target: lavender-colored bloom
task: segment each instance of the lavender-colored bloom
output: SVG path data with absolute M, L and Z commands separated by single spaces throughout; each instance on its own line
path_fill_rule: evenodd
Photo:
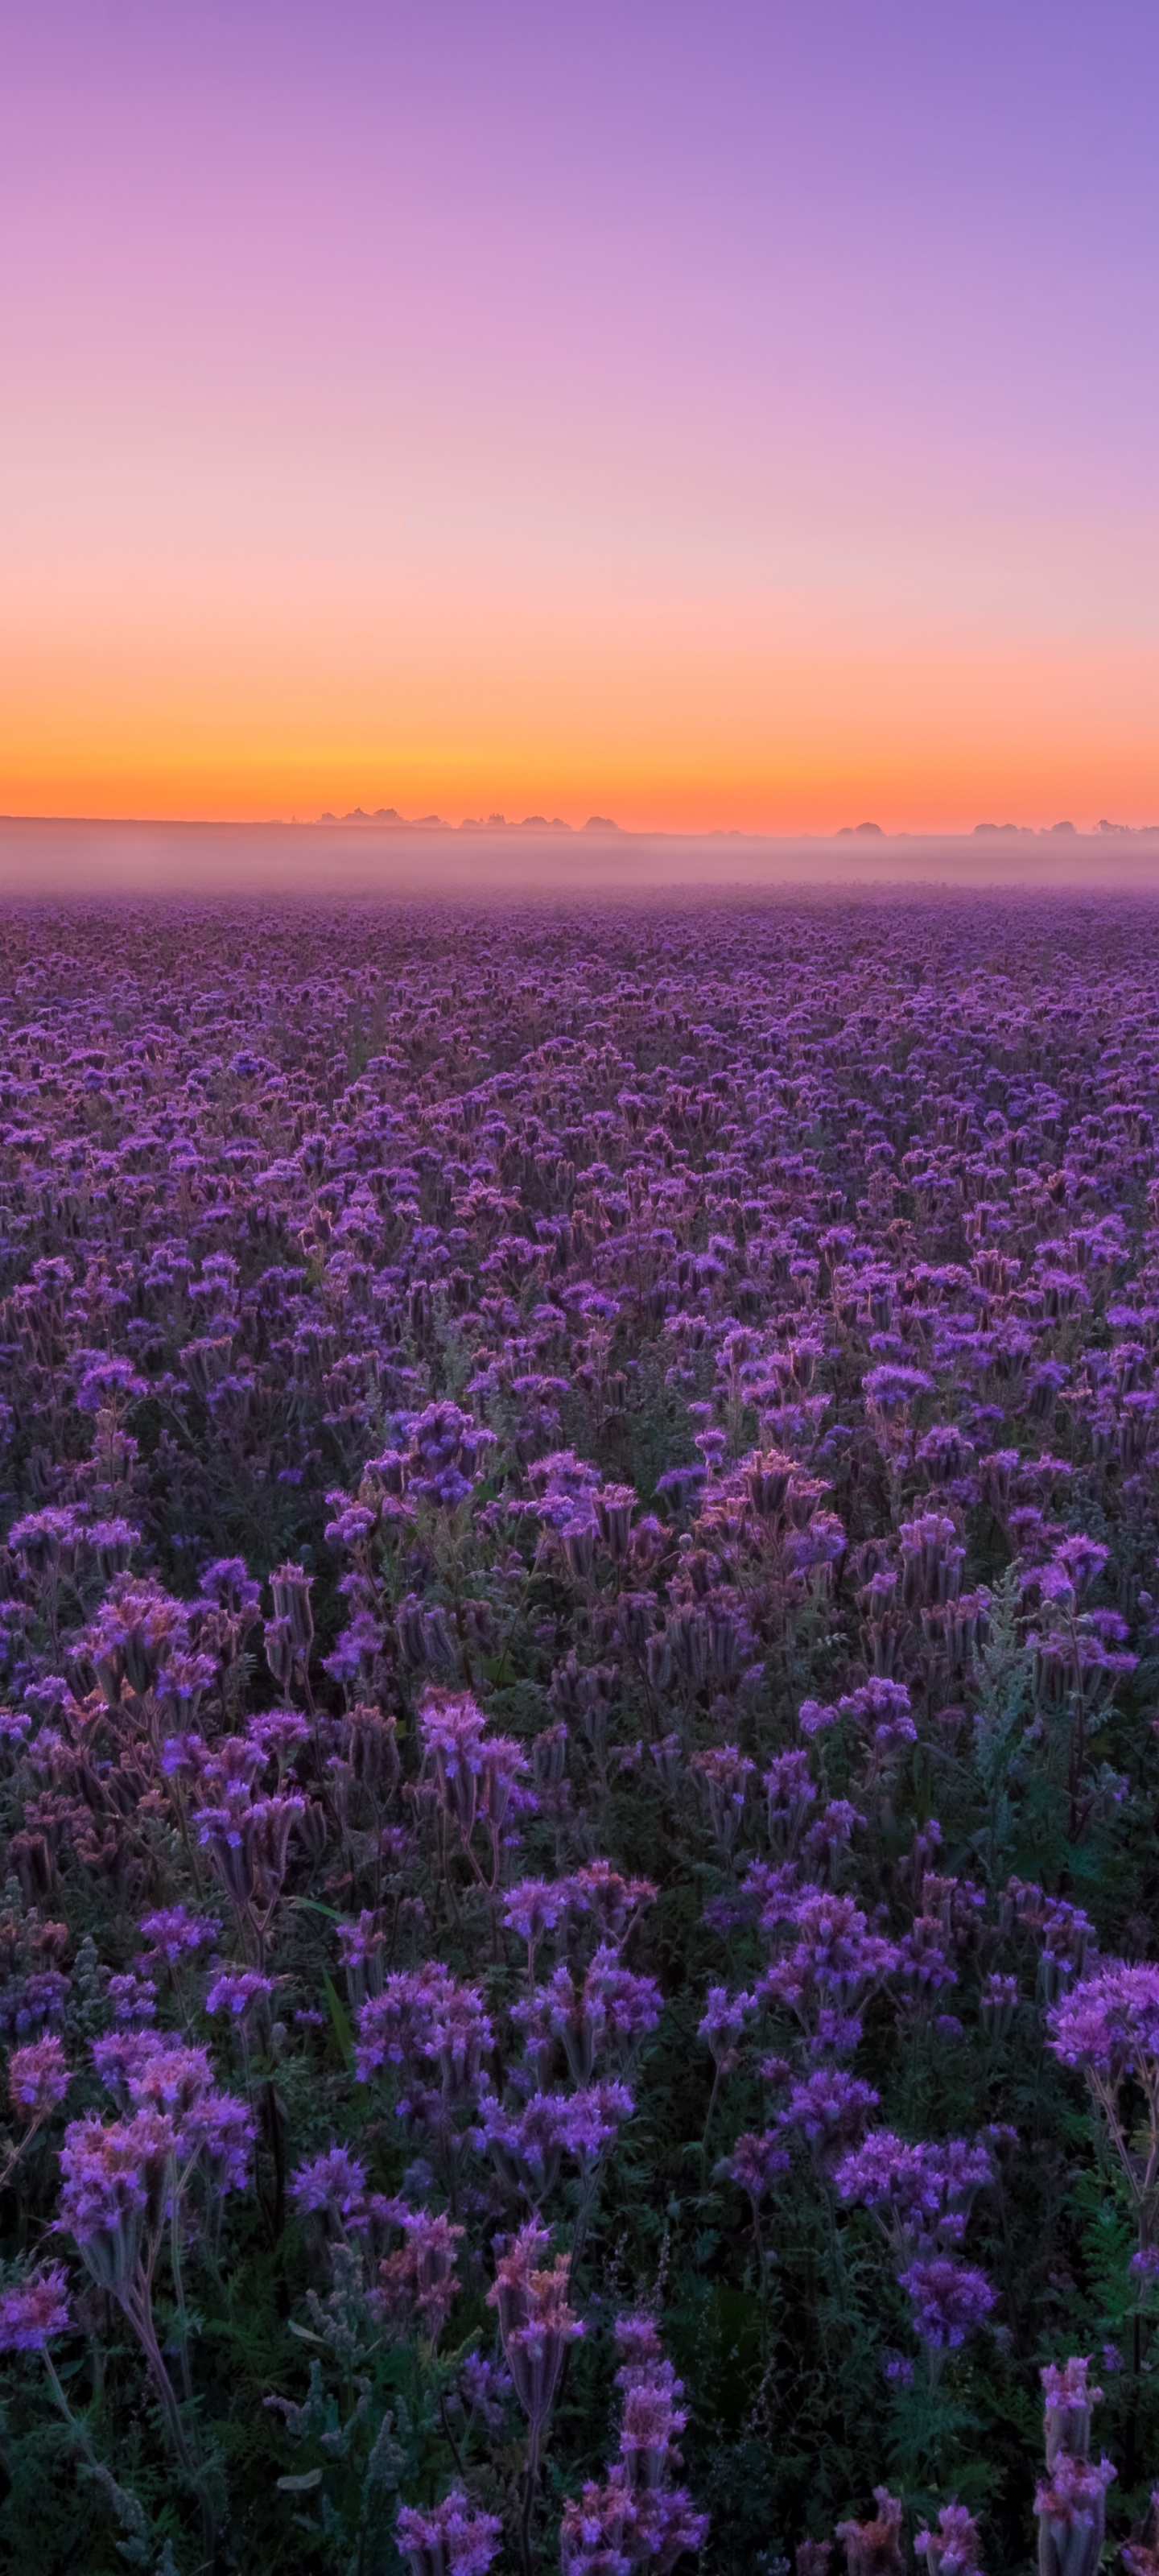
M 225 2011 L 238 2020 L 245 2017 L 259 1998 L 268 1997 L 275 1992 L 275 1981 L 252 1970 L 235 1971 L 227 1970 L 219 1974 L 208 1987 L 205 1999 L 205 2009 L 210 2015 Z
M 91 2115 L 69 2126 L 60 2156 L 63 2182 L 58 2226 L 72 2236 L 98 2285 L 121 2297 L 133 2277 L 145 2231 L 160 2227 L 165 2179 L 177 2142 L 172 2120 L 152 2110 L 138 2110 L 131 2119 L 106 2126 Z
M 338 2144 L 299 2167 L 289 2180 L 290 2196 L 301 2213 L 325 2214 L 346 2221 L 361 2205 L 365 2197 L 368 2177 L 365 2166 L 345 2148 Z
M 982 2576 L 979 2534 L 975 2520 L 964 2507 L 954 2502 L 940 2509 L 936 2531 L 925 2526 L 916 2535 L 914 2545 L 916 2556 L 925 2558 L 929 2576 Z
M 567 2345 L 579 2338 L 585 2329 L 567 2303 L 570 2256 L 560 2253 L 549 2270 L 536 2260 L 547 2249 L 547 2232 L 531 2221 L 498 2257 L 495 2283 L 487 2295 L 487 2304 L 497 2308 L 505 2358 L 521 2405 L 533 2429 L 541 2426 L 551 2410 Z
M 400 2547 L 407 2560 L 411 2576 L 485 2576 L 498 2554 L 502 2533 L 501 2519 L 471 2507 L 462 2489 L 454 2489 L 439 2507 L 428 2511 L 416 2507 L 400 2506 L 396 2528 Z
M 0 2290 L 0 2352 L 42 2350 L 51 2336 L 67 2331 L 71 2325 L 67 2276 L 62 2266 L 50 2266 L 31 2273 L 21 2281 Z
M 8 2063 L 8 2091 L 13 2113 L 19 2124 L 28 2127 L 39 2124 L 64 2100 L 70 2080 L 61 2041 L 54 2035 L 49 2035 L 12 2051 Z
M 862 2524 L 847 2520 L 837 2526 L 836 2538 L 845 2548 L 848 2576 L 902 2576 L 903 2566 L 900 2545 L 902 2505 L 883 2485 L 873 2491 L 878 2510 L 873 2521 Z
M 1046 2576 L 1093 2576 L 1100 2561 L 1105 2524 L 1105 2491 L 1115 2479 L 1116 2470 L 1105 2457 L 1098 2463 L 1060 2451 L 1046 2479 L 1035 2488 L 1035 2509 L 1040 2523 L 1040 2564 Z
M 922 2340 L 935 2348 L 957 2347 L 984 2323 L 995 2303 L 996 2294 L 983 2273 L 975 2267 L 962 2266 L 943 2256 L 912 2263 L 899 2279 L 913 2305 L 915 2328 Z
M 862 2134 L 870 2112 L 878 2106 L 879 2096 L 868 2084 L 837 2069 L 820 2070 L 793 2086 L 787 2107 L 778 2116 L 778 2127 L 797 2130 L 811 2144 L 832 2154 Z
M 722 2160 L 718 2170 L 745 2191 L 754 2204 L 761 2200 L 789 2168 L 789 2157 L 778 2131 L 769 2130 L 762 2135 L 747 2133 L 736 2139 L 730 2156 Z
M 1101 1963 L 1094 1973 L 1077 1984 L 1048 2014 L 1048 2045 L 1065 2065 L 1089 2070 L 1115 2083 L 1144 2064 L 1159 2067 L 1159 1966 L 1111 1960 Z
M 706 2008 L 698 2026 L 698 2035 L 707 2041 L 718 2064 L 724 2068 L 735 2061 L 736 2045 L 742 2035 L 745 2022 L 755 2008 L 755 1998 L 749 1993 L 730 1995 L 726 1987 L 714 1986 L 709 1989 Z
M 187 1958 L 221 1937 L 221 1925 L 215 1914 L 191 1914 L 187 1906 L 166 1906 L 159 1914 L 142 1914 L 142 1931 L 173 1969 L 179 1958 Z

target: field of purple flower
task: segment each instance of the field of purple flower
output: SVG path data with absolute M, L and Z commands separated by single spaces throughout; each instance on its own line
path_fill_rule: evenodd
M 0 2547 L 42 2576 L 302 2571 L 302 2576 L 667 2576 L 928 2568 L 933 2576 L 1093 2576 L 1109 2531 L 1134 2576 L 1159 2570 L 1148 2499 L 1159 2470 L 1159 1746 L 1159 1163 L 1159 912 L 1145 904 L 885 895 L 652 910 L 28 906 L 0 917 L 0 1433 L 3 1439 L 0 2016 L 7 2128 L 0 2140 Z

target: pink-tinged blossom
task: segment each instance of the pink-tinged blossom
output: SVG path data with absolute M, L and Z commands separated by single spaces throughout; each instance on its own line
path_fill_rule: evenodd
M 1106 2491 L 1118 2473 L 1106 2457 L 1097 2463 L 1061 2450 L 1046 2477 L 1036 2488 L 1034 2504 L 1039 2520 L 1039 2561 L 1042 2576 L 1095 2576 L 1101 2556 L 1105 2529 Z
M 0 2352 L 43 2350 L 50 2337 L 68 2330 L 71 2324 L 67 2275 L 61 2266 L 50 2266 L 29 2274 L 21 2281 L 0 2289 Z
M 882 2485 L 873 2490 L 878 2511 L 873 2520 L 860 2524 L 850 2520 L 837 2525 L 836 2537 L 846 2551 L 847 2576 L 903 2576 L 904 2563 L 901 2552 L 902 2503 Z
M 721 2161 L 718 2170 L 747 2194 L 755 2206 L 789 2169 L 790 2158 L 779 2132 L 770 2130 L 762 2134 L 746 2133 L 736 2138 L 730 2155 Z
M 1159 2539 L 1150 2545 L 1141 2540 L 1124 2545 L 1121 2554 L 1126 2576 L 1159 2576 Z M 1159 2534 L 1159 2489 L 1152 2490 L 1148 2520 L 1153 2531 Z
M 396 2527 L 399 2547 L 407 2562 L 410 2576 L 486 2576 L 499 2552 L 503 2527 L 499 2518 L 472 2507 L 462 2489 L 455 2489 L 438 2507 L 428 2510 L 403 2505 L 399 2510 Z
M 613 2468 L 606 2483 L 588 2482 L 579 2496 L 565 2503 L 560 2535 L 562 2576 L 629 2576 L 641 2566 L 666 2576 L 683 2555 L 699 2550 L 708 2534 L 709 2517 L 695 2510 L 684 2488 L 632 2491 L 621 2466 Z
M 64 2178 L 57 2225 L 73 2237 L 97 2285 L 121 2297 L 135 2273 L 144 2236 L 160 2227 L 164 2206 L 165 2180 L 178 2143 L 171 2119 L 144 2108 L 127 2120 L 106 2125 L 92 2115 L 69 2125 L 59 2159 Z
M 340 1922 L 336 1927 L 336 1936 L 343 1961 L 346 1966 L 365 1966 L 379 1955 L 384 1943 L 384 1934 L 376 1914 L 364 1908 L 355 1921 Z
M 127 2029 L 104 2034 L 92 2043 L 91 2053 L 94 2066 L 101 2080 L 118 2104 L 127 2109 L 134 2098 L 133 2085 L 155 2057 L 180 2044 L 177 2034 L 149 2029 Z
M 1044 2442 L 1047 2470 L 1051 2470 L 1061 2451 L 1083 2458 L 1089 2455 L 1092 2410 L 1102 2399 L 1103 2391 L 1089 2383 L 1090 2360 L 1084 2356 L 1072 2356 L 1061 2365 L 1047 2365 L 1040 2373 L 1044 2399 Z
M 430 2343 L 437 2343 L 459 2287 L 453 2271 L 465 2230 L 444 2213 L 415 2210 L 400 2200 L 385 2202 L 382 2215 L 403 2231 L 404 2247 L 379 2263 L 377 2289 L 371 2293 L 371 2303 L 377 2313 L 391 2321 L 406 2322 L 416 2314 Z
M 537 2262 L 549 2243 L 546 2231 L 530 2220 L 497 2260 L 495 2281 L 487 2296 L 487 2304 L 497 2309 L 504 2354 L 521 2407 L 533 2428 L 541 2427 L 550 2411 L 567 2346 L 583 2335 L 583 2325 L 567 2303 L 570 2255 L 559 2253 L 550 2269 Z
M 980 2538 L 975 2520 L 965 2508 L 954 2502 L 940 2509 L 936 2530 L 927 2526 L 918 2531 L 914 2541 L 915 2555 L 925 2558 L 928 2576 L 983 2576 Z
M 213 2086 L 213 2070 L 206 2048 L 171 2043 L 162 2049 L 154 2048 L 126 2078 L 130 2099 L 136 2104 L 169 2114 L 180 2128 Z
M 605 1859 L 598 1858 L 579 1867 L 567 1882 L 570 1909 L 592 1916 L 601 1939 L 619 1943 L 624 1939 L 631 1921 L 656 1899 L 656 1887 L 646 1879 L 626 1878 Z
M 64 2099 L 71 2081 L 61 2042 L 54 2034 L 13 2050 L 8 2062 L 8 2092 L 13 2113 L 20 2126 L 37 2127 Z

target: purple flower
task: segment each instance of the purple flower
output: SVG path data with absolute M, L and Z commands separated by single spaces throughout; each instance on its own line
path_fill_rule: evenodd
M 913 2305 L 915 2327 L 921 2339 L 936 2349 L 957 2347 L 984 2323 L 995 2303 L 996 2294 L 980 2269 L 958 2265 L 945 2256 L 914 2262 L 898 2277 Z
M 471 2507 L 462 2489 L 454 2489 L 438 2507 L 428 2511 L 416 2507 L 400 2506 L 396 2526 L 399 2545 L 408 2562 L 411 2576 L 485 2576 L 499 2552 L 503 2526 L 499 2518 Z
M 343 2146 L 335 2144 L 329 2150 L 297 2168 L 289 2182 L 290 2197 L 302 2214 L 323 2214 L 340 2221 L 348 2219 L 361 2206 L 366 2194 L 367 2176 L 366 2167 Z
M 0 2290 L 0 2351 L 43 2349 L 50 2337 L 69 2329 L 71 2321 L 68 2299 L 67 2275 L 61 2266 L 50 2266 L 25 2276 L 24 2280 Z
M 1048 2044 L 1063 2063 L 1117 2083 L 1142 2065 L 1159 2067 L 1159 1965 L 1109 1960 L 1076 1985 L 1048 2014 Z
M 793 2086 L 787 2107 L 778 2115 L 778 2127 L 798 2130 L 809 2143 L 832 2153 L 861 2135 L 870 2111 L 878 2106 L 879 2096 L 868 2084 L 837 2069 L 821 2069 Z
M 966 2509 L 955 2502 L 940 2509 L 936 2532 L 925 2526 L 916 2535 L 914 2545 L 916 2555 L 925 2557 L 929 2576 L 981 2576 L 980 2538 L 975 2520 Z
M 61 2042 L 54 2034 L 13 2050 L 8 2063 L 8 2090 L 14 2115 L 20 2124 L 28 2127 L 39 2125 L 64 2099 L 70 2080 Z
M 722 2160 L 718 2170 L 745 2191 L 754 2204 L 763 2198 L 789 2167 L 789 2157 L 778 2132 L 771 2130 L 762 2135 L 747 2133 L 736 2138 L 730 2157 Z
M 275 1992 L 275 1981 L 254 1971 L 222 1971 L 209 1986 L 205 2000 L 205 2009 L 210 2015 L 224 2010 L 239 2020 L 246 2016 L 259 1997 L 268 1997 Z

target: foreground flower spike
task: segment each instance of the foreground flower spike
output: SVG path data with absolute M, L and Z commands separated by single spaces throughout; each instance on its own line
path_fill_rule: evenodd
M 979 2536 L 975 2520 L 964 2507 L 954 2502 L 940 2509 L 936 2531 L 924 2527 L 915 2537 L 915 2553 L 920 2560 L 924 2555 L 928 2576 L 983 2576 Z
M 1105 2456 L 1097 2465 L 1090 2460 L 1091 2413 L 1102 2392 L 1088 2384 L 1089 2360 L 1075 2356 L 1062 2365 L 1048 2365 L 1041 2374 L 1044 2397 L 1044 2436 L 1047 2476 L 1036 2488 L 1035 2508 L 1039 2521 L 1039 2576 L 1096 2576 L 1105 2537 L 1105 2492 L 1117 2475 Z
M 1086 2357 L 1074 2356 L 1061 2365 L 1047 2365 L 1040 2374 L 1044 2397 L 1044 2444 L 1047 2470 L 1052 2470 L 1061 2451 L 1077 2459 L 1089 2458 L 1092 2414 L 1094 2406 L 1101 2402 L 1103 2391 L 1089 2383 L 1090 2360 Z
M 700 2550 L 708 2534 L 709 2517 L 695 2511 L 684 2487 L 669 2484 L 669 2472 L 681 2462 L 673 2437 L 684 2429 L 688 2414 L 678 2403 L 684 2388 L 663 2355 L 655 2320 L 643 2312 L 630 2312 L 616 2320 L 616 2347 L 622 2361 L 615 2380 L 623 2395 L 618 2455 L 602 2485 L 593 2481 L 565 2505 L 560 2537 L 563 2576 L 609 2576 L 644 2566 L 668 2573 L 684 2555 Z
M 1156 2535 L 1149 2544 L 1140 2537 L 1123 2547 L 1121 2554 L 1126 2576 L 1159 2576 L 1159 2489 L 1152 2493 L 1147 2521 Z
M 547 2249 L 548 2232 L 531 2220 L 497 2259 L 495 2283 L 487 2294 L 487 2305 L 497 2308 L 504 2355 L 521 2406 L 533 2431 L 543 2427 L 552 2406 L 567 2346 L 582 2336 L 584 2327 L 567 2303 L 570 2256 L 558 2253 L 551 2268 L 537 2266 L 536 2258 Z
M 903 2576 L 904 2565 L 900 2542 L 903 2503 L 891 2495 L 885 2486 L 873 2490 L 878 2512 L 874 2520 L 861 2524 L 850 2521 L 837 2525 L 836 2538 L 845 2547 L 847 2576 Z
M 61 2041 L 52 2034 L 12 2052 L 8 2066 L 9 2096 L 14 2116 L 20 2125 L 30 2130 L 38 2127 L 65 2098 L 70 2080 Z
M 498 2554 L 503 2527 L 500 2519 L 471 2506 L 462 2490 L 456 2488 L 433 2510 L 401 2506 L 396 2527 L 400 2548 L 405 2556 L 411 2576 L 486 2576 Z
M 68 2330 L 71 2323 L 67 2276 L 62 2266 L 51 2266 L 26 2276 L 23 2281 L 0 2291 L 0 2351 L 43 2351 L 49 2338 Z

